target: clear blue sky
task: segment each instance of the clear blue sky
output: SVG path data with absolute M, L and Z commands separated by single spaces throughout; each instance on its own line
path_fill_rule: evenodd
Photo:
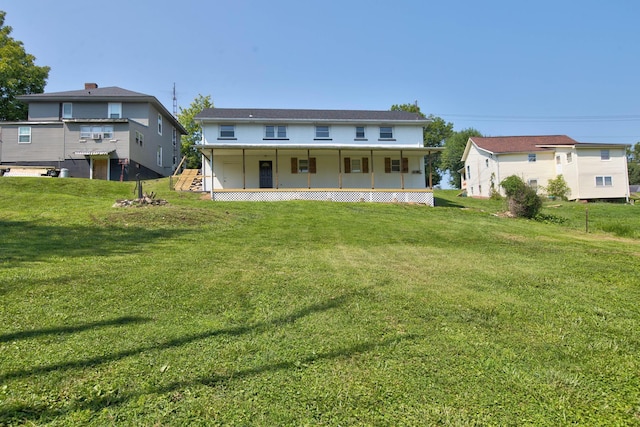
M 640 0 L 435 1 L 423 0 L 291 0 L 185 0 L 181 1 L 115 0 L 100 2 L 81 0 L 0 0 L 0 10 L 7 12 L 4 24 L 13 27 L 13 37 L 23 42 L 27 51 L 37 57 L 36 64 L 51 66 L 46 92 L 82 89 L 85 82 L 97 82 L 101 87 L 115 86 L 155 96 L 171 111 L 172 89 L 176 84 L 178 105 L 186 108 L 198 94 L 210 95 L 217 107 L 356 109 L 388 110 L 393 104 L 418 102 L 424 114 L 435 114 L 454 124 L 456 130 L 473 127 L 487 136 L 565 134 L 581 142 L 634 143 L 640 141 Z

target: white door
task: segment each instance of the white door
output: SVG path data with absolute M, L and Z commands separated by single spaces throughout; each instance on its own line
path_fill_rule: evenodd
M 241 163 L 223 163 L 222 183 L 223 189 L 243 189 L 243 178 L 242 167 Z
M 556 155 L 556 159 L 555 157 L 556 163 L 556 174 L 558 175 L 562 174 L 562 168 L 561 159 L 560 155 Z

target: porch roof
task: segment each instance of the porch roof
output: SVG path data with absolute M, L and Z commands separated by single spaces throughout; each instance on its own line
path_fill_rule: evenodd
M 350 145 L 278 145 L 256 144 L 203 144 L 194 146 L 201 150 L 208 150 L 212 149 L 217 150 L 223 149 L 228 150 L 282 150 L 309 150 L 336 151 L 340 150 L 345 151 L 365 151 L 388 152 L 396 152 L 401 151 L 409 153 L 422 154 L 429 154 L 444 151 L 444 147 L 401 147 Z

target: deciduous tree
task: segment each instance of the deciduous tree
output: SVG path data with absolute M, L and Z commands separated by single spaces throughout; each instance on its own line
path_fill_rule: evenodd
M 187 131 L 187 135 L 182 137 L 181 150 L 181 154 L 186 157 L 185 162 L 185 167 L 189 169 L 196 169 L 201 167 L 201 156 L 194 146 L 200 142 L 202 137 L 202 130 L 200 126 L 193 118 L 204 109 L 210 108 L 214 108 L 213 102 L 210 95 L 204 96 L 199 94 L 190 105 L 187 109 L 180 108 L 178 116 L 178 120 Z
M 474 136 L 481 137 L 481 133 L 475 129 L 471 128 L 468 128 L 458 132 L 454 132 L 452 136 L 448 137 L 445 141 L 444 145 L 445 149 L 441 156 L 440 169 L 449 171 L 450 177 L 450 184 L 455 188 L 461 188 L 461 180 L 459 170 L 463 168 L 464 164 L 461 159 L 469 138 Z
M 4 25 L 6 12 L 0 10 L 0 120 L 15 121 L 27 119 L 28 109 L 26 104 L 16 99 L 17 96 L 43 92 L 50 69 L 46 66 L 38 66 L 34 64 L 36 58 L 30 54 L 26 53 L 22 42 L 14 39 L 10 36 L 13 28 Z

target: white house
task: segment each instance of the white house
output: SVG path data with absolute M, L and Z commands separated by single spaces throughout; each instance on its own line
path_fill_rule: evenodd
M 489 197 L 492 190 L 501 191 L 499 183 L 508 176 L 517 175 L 530 185 L 537 188 L 547 186 L 548 181 L 562 175 L 571 191 L 568 199 L 628 199 L 629 193 L 626 152 L 626 145 L 614 144 L 580 143 L 564 135 L 549 136 L 474 137 L 468 140 L 463 156 L 462 186 L 470 197 Z
M 429 185 L 430 167 L 424 160 L 426 155 L 441 149 L 423 147 L 423 128 L 431 122 L 418 114 L 402 111 L 264 109 L 240 109 L 214 108 L 204 110 L 194 118 L 201 124 L 203 132 L 199 148 L 203 157 L 203 185 L 214 200 L 255 200 L 259 201 L 299 199 L 344 201 L 413 202 L 433 205 L 433 193 Z

